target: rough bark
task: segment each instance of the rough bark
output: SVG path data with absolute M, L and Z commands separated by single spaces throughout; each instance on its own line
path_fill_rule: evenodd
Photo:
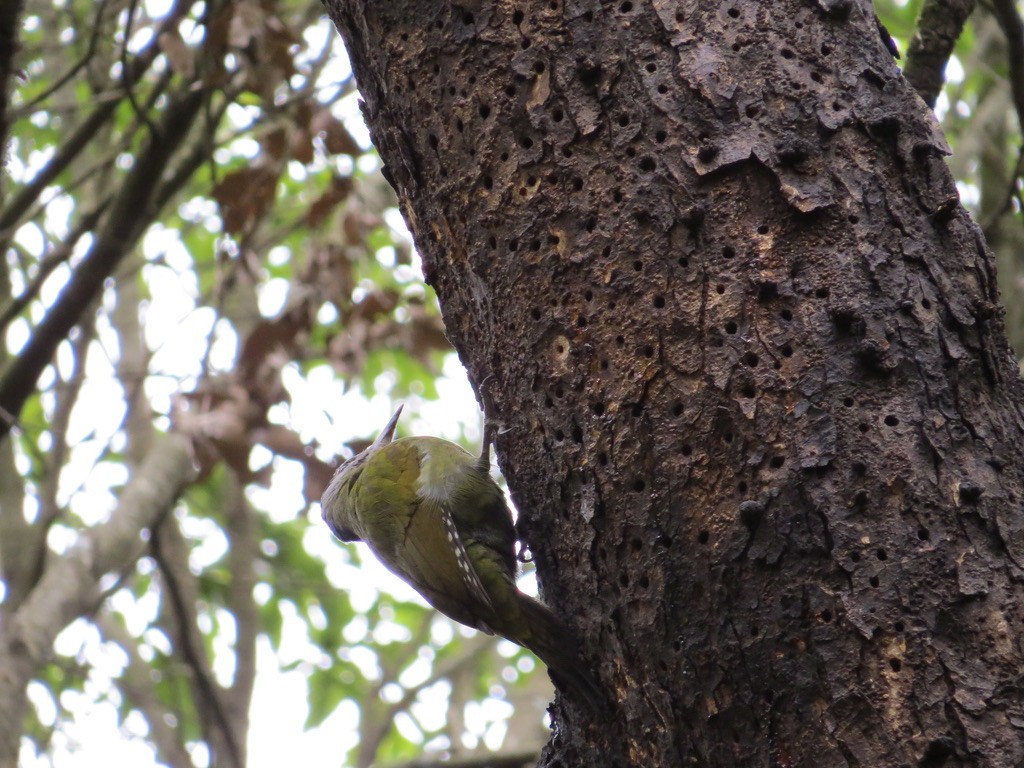
M 554 710 L 557 731 L 541 763 L 551 766 L 1017 766 L 1024 762 L 1020 684 L 1024 562 L 1022 389 L 1005 340 L 991 256 L 961 205 L 941 156 L 948 150 L 930 114 L 897 70 L 866 0 L 541 2 L 326 0 L 348 47 L 371 129 L 439 297 L 450 336 L 480 390 L 489 414 L 506 425 L 498 447 L 547 598 L 577 628 L 588 657 L 616 703 L 600 724 L 566 698 Z

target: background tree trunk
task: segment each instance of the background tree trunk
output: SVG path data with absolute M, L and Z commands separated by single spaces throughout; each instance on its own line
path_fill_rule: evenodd
M 900 75 L 867 0 L 539 1 L 325 1 L 345 39 L 366 105 L 365 113 L 442 306 L 448 330 L 490 413 L 508 427 L 498 444 L 548 600 L 576 627 L 589 657 L 616 702 L 615 716 L 596 724 L 563 703 L 545 765 L 1018 766 L 1024 761 L 1024 713 L 1020 693 L 1024 542 L 1021 386 L 1005 337 L 990 253 L 962 208 L 942 158 L 947 149 L 931 115 Z

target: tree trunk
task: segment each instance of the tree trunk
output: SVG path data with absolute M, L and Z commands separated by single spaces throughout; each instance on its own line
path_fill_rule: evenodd
M 542 763 L 549 766 L 1020 766 L 1024 760 L 1024 707 L 1021 700 L 1024 622 L 1024 467 L 1020 380 L 1006 344 L 991 255 L 962 207 L 941 156 L 948 151 L 931 115 L 899 73 L 867 0 L 688 1 L 487 0 L 325 0 L 349 50 L 372 132 L 440 300 L 449 334 L 480 390 L 489 415 L 506 425 L 498 447 L 548 601 L 567 617 L 616 705 L 602 723 L 565 698 L 554 711 L 557 730 Z

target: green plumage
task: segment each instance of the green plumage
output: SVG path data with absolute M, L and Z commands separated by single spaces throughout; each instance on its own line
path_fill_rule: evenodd
M 562 680 L 594 707 L 601 707 L 605 697 L 578 657 L 574 637 L 546 606 L 516 589 L 515 532 L 512 517 L 502 492 L 489 474 L 488 446 L 479 460 L 454 443 L 433 437 L 410 437 L 391 442 L 401 407 L 372 446 L 338 468 L 321 502 L 325 522 L 342 541 L 364 541 L 387 567 L 415 588 L 435 608 L 457 621 L 490 634 L 498 634 L 533 651 Z

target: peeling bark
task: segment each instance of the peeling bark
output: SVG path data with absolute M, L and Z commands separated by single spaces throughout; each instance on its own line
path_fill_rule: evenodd
M 1024 714 L 1019 685 L 1024 627 L 1023 391 L 1006 342 L 991 255 L 959 200 L 942 156 L 949 151 L 933 119 L 897 69 L 866 0 L 540 2 L 329 0 L 325 4 L 347 43 L 373 135 L 442 306 L 449 334 L 480 390 L 489 415 L 506 425 L 498 447 L 546 595 L 578 630 L 588 657 L 616 701 L 615 715 L 598 724 L 564 697 L 553 711 L 556 729 L 543 766 L 1017 766 L 1024 763 Z

